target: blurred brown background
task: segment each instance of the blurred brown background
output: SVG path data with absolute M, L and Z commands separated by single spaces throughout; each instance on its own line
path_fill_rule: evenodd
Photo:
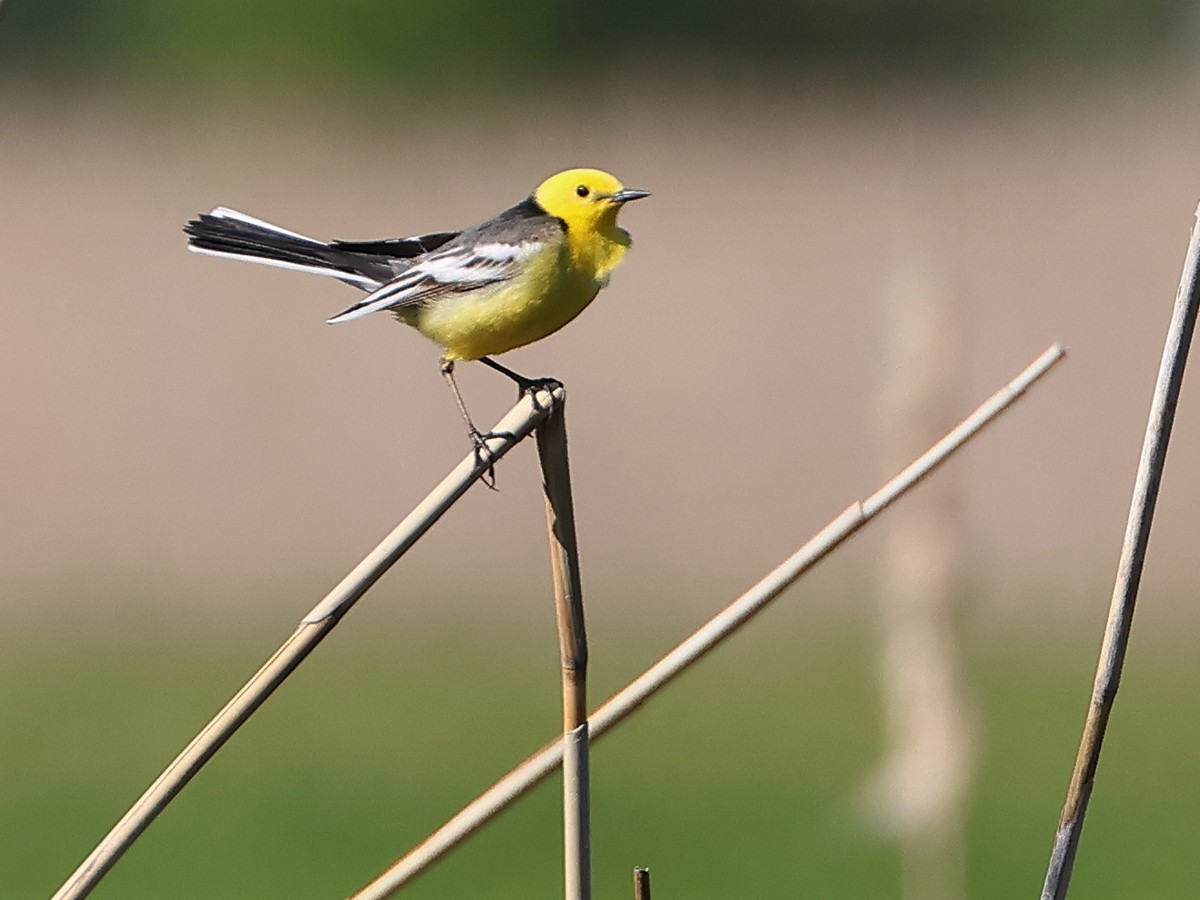
M 602 165 L 655 196 L 623 214 L 637 247 L 606 292 L 571 329 L 505 359 L 524 373 L 558 375 L 571 390 L 570 425 L 587 569 L 600 584 L 650 579 L 705 606 L 749 580 L 889 471 L 876 448 L 877 389 L 896 374 L 883 367 L 887 286 L 909 271 L 962 305 L 962 370 L 951 372 L 964 412 L 1055 339 L 1071 346 L 1069 363 L 954 466 L 963 483 L 970 570 L 985 596 L 1003 606 L 1035 587 L 1053 605 L 1083 586 L 1101 588 L 1113 568 L 1153 379 L 1200 183 L 1198 89 L 1190 75 L 1071 84 L 1048 98 L 1030 85 L 998 92 L 898 87 L 848 95 L 816 90 L 652 93 L 633 83 L 607 91 L 582 120 L 562 98 L 534 112 L 481 103 L 459 122 L 339 124 L 308 111 L 171 109 L 159 118 L 100 94 L 45 106 L 11 97 L 4 103 L 2 217 L 7 322 L 0 385 L 5 421 L 1 574 L 8 615 L 150 584 L 155 603 L 173 603 L 160 589 L 185 584 L 188 600 L 248 597 L 267 587 L 331 584 L 467 447 L 430 344 L 383 316 L 334 328 L 322 321 L 352 299 L 336 282 L 188 255 L 179 227 L 191 214 L 223 203 L 319 237 L 370 237 L 469 224 L 524 196 L 543 175 L 572 164 Z M 450 592 L 491 580 L 541 587 L 540 507 L 529 453 L 504 465 L 499 496 L 479 492 L 406 563 L 406 578 Z M 1197 455 L 1199 400 L 1186 388 L 1151 552 L 1148 586 L 1179 594 L 1191 583 L 1200 484 L 1187 461 Z M 512 400 L 504 380 L 468 365 L 462 382 L 479 421 L 494 420 Z M 831 564 L 850 578 L 868 556 Z

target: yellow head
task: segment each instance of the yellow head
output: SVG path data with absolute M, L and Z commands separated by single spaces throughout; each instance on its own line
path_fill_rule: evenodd
M 592 230 L 611 231 L 615 226 L 616 216 L 623 203 L 650 195 L 647 191 L 626 188 L 613 176 L 601 170 L 582 168 L 564 171 L 553 175 L 540 184 L 533 194 L 534 199 L 545 212 L 563 220 L 571 231 Z

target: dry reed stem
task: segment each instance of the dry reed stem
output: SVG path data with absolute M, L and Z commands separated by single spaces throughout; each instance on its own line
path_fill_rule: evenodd
M 335 626 L 352 605 L 413 545 L 488 468 L 474 453 L 468 455 L 404 520 L 303 619 L 297 629 L 147 789 L 56 893 L 53 900 L 85 897 L 161 811 Z M 487 441 L 494 459 L 499 459 L 543 421 L 553 403 L 561 403 L 564 394 L 560 388 L 553 393 L 543 390 L 536 399 L 524 396 L 492 430 L 498 436 Z
M 651 900 L 650 875 L 650 871 L 648 868 L 636 867 L 633 870 L 634 896 L 634 900 Z
M 549 543 L 561 664 L 564 761 L 564 868 L 566 900 L 591 900 L 590 849 L 590 791 L 586 687 L 588 652 L 570 476 L 565 417 L 565 401 L 558 403 L 555 410 L 538 428 L 536 437 L 545 495 Z
M 561 407 L 539 427 L 536 436 L 544 488 L 562 672 L 564 733 L 571 731 L 587 720 L 586 685 L 588 653 L 569 466 L 565 425 L 565 410 Z
M 592 713 L 589 722 L 592 739 L 598 739 L 764 608 L 793 582 L 940 465 L 1006 409 L 1065 356 L 1065 349 L 1056 344 L 1047 349 L 1012 381 L 988 399 L 943 438 L 864 501 L 852 504 L 792 555 L 759 582 Z M 378 900 L 389 897 L 549 775 L 563 762 L 563 743 L 558 738 L 531 755 L 356 894 L 352 900 Z
M 564 811 L 564 900 L 590 900 L 591 893 L 589 737 L 587 721 L 565 733 L 562 740 Z
M 1061 816 L 1041 896 L 1045 900 L 1063 900 L 1066 896 L 1108 720 L 1114 703 L 1128 643 L 1142 570 L 1176 407 L 1200 300 L 1200 219 L 1193 227 L 1154 391 L 1102 645 L 1083 732 Z

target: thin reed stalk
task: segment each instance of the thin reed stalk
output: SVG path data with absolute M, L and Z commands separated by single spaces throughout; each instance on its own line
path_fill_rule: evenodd
M 555 410 L 538 428 L 536 436 L 544 488 L 561 662 L 563 721 L 564 782 L 564 867 L 566 900 L 591 900 L 590 854 L 590 791 L 586 687 L 588 654 L 565 425 L 565 402 L 559 402 Z
M 793 582 L 937 468 L 1019 398 L 1065 356 L 1065 349 L 1054 344 L 933 446 L 862 502 L 855 502 L 759 582 L 592 713 L 589 722 L 592 739 L 598 739 L 761 611 Z M 355 895 L 352 900 L 377 900 L 390 896 L 446 854 L 558 768 L 563 762 L 563 743 L 558 738 L 530 756 Z
M 60 888 L 52 900 L 70 900 L 86 896 L 163 809 L 324 638 L 354 603 L 437 521 L 463 493 L 489 469 L 489 464 L 474 453 L 468 455 L 412 512 L 303 619 L 296 630 L 148 788 Z M 562 402 L 563 392 L 559 389 L 524 397 L 497 424 L 488 443 L 493 461 L 502 457 L 545 418 L 553 404 Z
M 1159 369 L 1135 481 L 1129 515 L 1087 715 L 1041 895 L 1044 900 L 1063 900 L 1066 896 L 1105 733 L 1118 688 L 1127 648 L 1158 492 L 1186 362 L 1200 304 L 1200 212 L 1198 208 Z
M 650 871 L 648 868 L 636 867 L 633 870 L 634 900 L 651 900 Z

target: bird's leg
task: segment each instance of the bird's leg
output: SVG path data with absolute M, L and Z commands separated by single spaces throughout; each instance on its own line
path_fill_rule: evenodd
M 552 392 L 556 389 L 563 387 L 560 381 L 554 378 L 539 378 L 533 379 L 527 378 L 500 364 L 488 356 L 480 357 L 478 361 L 503 374 L 515 382 L 518 387 L 518 399 L 528 393 L 538 409 L 537 391 L 544 388 Z
M 467 426 L 477 465 L 486 468 L 482 481 L 489 489 L 496 490 L 496 478 L 494 468 L 494 459 L 490 448 L 487 443 L 487 438 L 498 436 L 495 432 L 481 433 L 474 424 L 469 415 L 453 375 L 454 362 L 444 357 L 440 361 L 440 370 L 452 392 L 459 410 Z
M 480 357 L 478 361 L 510 378 L 518 385 L 519 396 L 543 386 L 560 384 L 556 379 L 531 379 L 519 374 L 488 357 Z

